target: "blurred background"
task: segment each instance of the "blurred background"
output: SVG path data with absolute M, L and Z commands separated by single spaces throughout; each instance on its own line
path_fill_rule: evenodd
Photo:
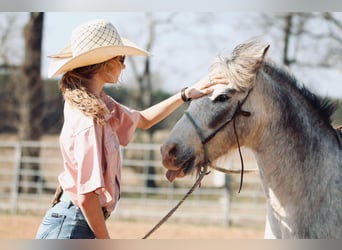
M 47 79 L 48 55 L 56 53 L 68 43 L 72 29 L 89 19 L 102 18 L 110 20 L 122 35 L 152 53 L 149 58 L 133 57 L 126 59 L 126 68 L 117 86 L 106 86 L 105 91 L 120 103 L 135 109 L 143 109 L 162 100 L 206 75 L 214 56 L 229 54 L 238 44 L 255 37 L 270 43 L 269 57 L 278 63 L 287 66 L 299 80 L 313 92 L 340 104 L 333 118 L 333 125 L 342 124 L 342 13 L 338 12 L 287 12 L 271 13 L 249 12 L 57 12 L 0 12 L 0 218 L 0 238 L 33 238 L 40 221 L 50 202 L 57 184 L 57 176 L 62 170 L 62 161 L 58 144 L 58 137 L 63 121 L 63 101 L 57 85 L 58 77 Z M 195 181 L 194 175 L 168 183 L 161 162 L 159 148 L 173 126 L 188 106 L 184 105 L 164 121 L 147 131 L 138 131 L 130 144 L 122 149 L 123 174 L 122 179 L 122 195 L 118 208 L 108 222 L 118 238 L 130 237 L 135 238 L 151 227 L 173 207 Z M 205 178 L 202 184 L 170 219 L 170 231 L 157 237 L 238 237 L 262 238 L 265 219 L 265 200 L 257 173 L 245 175 L 242 191 L 238 195 L 239 175 L 225 175 L 214 172 Z M 233 153 L 220 164 L 231 169 L 240 169 L 240 162 L 237 153 Z M 255 169 L 256 165 L 253 156 L 247 149 L 242 149 L 246 168 Z M 183 234 L 178 233 L 180 229 L 187 230 L 187 226 L 194 226 Z

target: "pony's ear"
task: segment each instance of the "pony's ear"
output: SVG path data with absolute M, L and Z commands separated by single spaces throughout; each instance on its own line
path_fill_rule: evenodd
M 268 44 L 264 44 L 261 48 L 261 52 L 260 50 L 261 54 L 262 54 L 260 58 L 262 58 L 262 61 L 264 61 L 264 59 L 267 53 L 269 48 L 270 48 L 270 45 Z
M 234 50 L 232 54 L 232 60 L 236 64 L 244 65 L 250 72 L 254 72 L 259 68 L 262 66 L 265 57 L 270 45 L 262 42 L 258 40 L 252 40 L 239 45 L 234 49 Z

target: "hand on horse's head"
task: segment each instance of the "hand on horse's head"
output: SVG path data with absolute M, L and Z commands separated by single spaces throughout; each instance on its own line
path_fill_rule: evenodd
M 210 94 L 213 90 L 211 87 L 217 84 L 228 84 L 229 82 L 225 75 L 221 73 L 215 73 L 217 74 L 208 75 L 203 78 L 185 90 L 185 93 L 188 98 L 192 99 L 196 99 L 208 94 Z

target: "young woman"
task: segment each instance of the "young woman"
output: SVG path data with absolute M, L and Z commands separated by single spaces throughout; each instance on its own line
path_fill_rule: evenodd
M 117 83 L 122 70 L 125 69 L 125 56 L 148 56 L 148 52 L 144 51 L 128 40 L 120 37 L 114 26 L 106 20 L 93 20 L 79 26 L 72 32 L 71 43 L 55 55 L 51 56 L 52 60 L 49 69 L 49 77 L 63 74 L 59 86 L 65 100 L 64 109 L 64 122 L 60 137 L 60 145 L 64 163 L 64 170 L 59 177 L 60 187 L 57 191 L 53 205 L 47 212 L 37 232 L 37 238 L 89 238 L 106 239 L 111 238 L 104 222 L 113 210 L 120 197 L 120 185 L 121 167 L 119 153 L 119 146 L 128 144 L 136 128 L 147 129 L 165 118 L 185 101 L 198 98 L 212 91 L 210 86 L 220 83 L 228 83 L 221 75 L 212 76 L 210 82 L 203 80 L 167 99 L 162 102 L 142 111 L 130 109 L 118 103 L 102 91 L 105 83 Z

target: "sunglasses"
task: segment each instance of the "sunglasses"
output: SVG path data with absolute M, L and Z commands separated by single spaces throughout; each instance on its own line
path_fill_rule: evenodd
M 117 61 L 118 59 L 120 63 L 123 64 L 124 64 L 125 60 L 125 56 L 118 56 L 117 59 Z

